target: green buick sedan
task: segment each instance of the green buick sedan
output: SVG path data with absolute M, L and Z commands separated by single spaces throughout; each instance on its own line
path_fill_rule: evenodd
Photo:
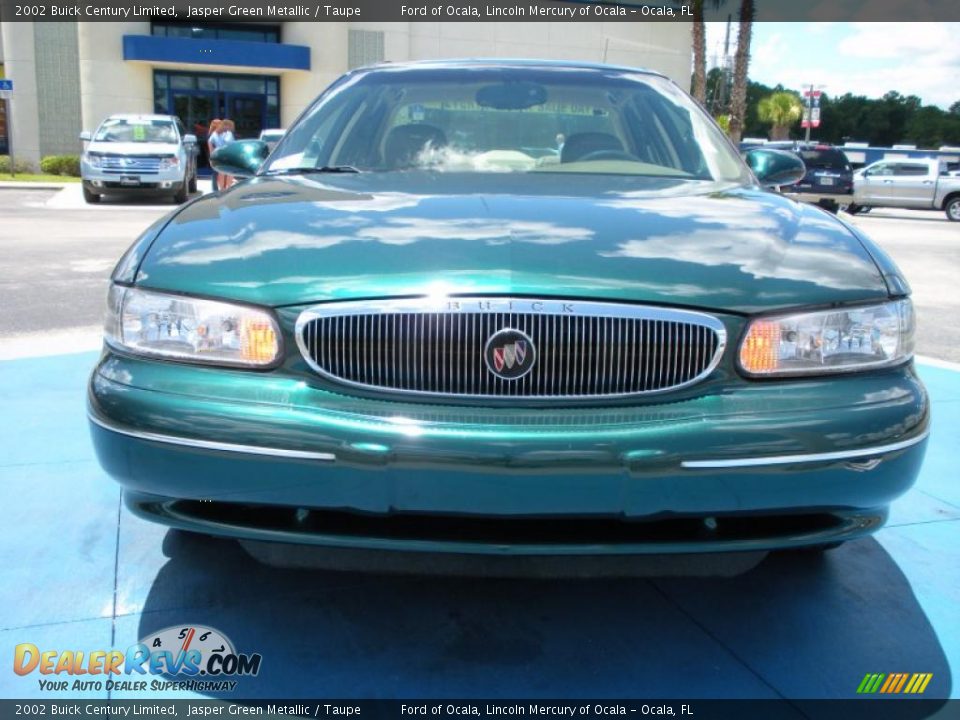
M 770 191 L 804 176 L 802 161 L 773 150 L 756 149 L 742 158 L 704 111 L 670 80 L 653 72 L 593 64 L 479 60 L 381 65 L 344 74 L 308 108 L 271 152 L 259 141 L 240 141 L 215 153 L 215 168 L 244 179 L 225 192 L 195 199 L 150 227 L 118 262 L 109 288 L 104 351 L 90 378 L 88 400 L 93 441 L 102 467 L 123 486 L 126 505 L 137 515 L 195 534 L 236 537 L 275 561 L 306 548 L 351 567 L 382 568 L 399 558 L 433 558 L 451 568 L 484 558 L 600 567 L 614 559 L 828 547 L 879 529 L 891 503 L 914 483 L 922 463 L 930 420 L 929 400 L 913 366 L 914 320 L 907 281 L 885 253 L 844 220 Z

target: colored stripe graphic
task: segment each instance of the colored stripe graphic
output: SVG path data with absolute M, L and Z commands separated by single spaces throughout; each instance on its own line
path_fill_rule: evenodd
M 879 673 L 867 673 L 863 678 L 856 691 L 857 694 L 872 694 L 876 693 L 885 694 L 920 694 L 924 692 L 932 678 L 932 673 L 893 673 L 889 674 Z
M 886 675 L 881 673 L 868 673 L 864 678 L 859 687 L 857 692 L 861 694 L 871 694 L 877 692 Z

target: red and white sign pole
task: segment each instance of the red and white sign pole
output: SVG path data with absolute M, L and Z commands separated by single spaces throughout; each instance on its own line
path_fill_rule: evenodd
M 805 98 L 804 109 L 801 123 L 801 127 L 805 128 L 805 141 L 810 142 L 811 128 L 818 128 L 820 125 L 820 108 L 821 90 L 817 89 L 811 84 L 808 90 L 803 93 Z

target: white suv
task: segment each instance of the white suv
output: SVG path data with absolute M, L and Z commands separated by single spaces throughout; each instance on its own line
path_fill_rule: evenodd
M 103 194 L 167 194 L 178 204 L 186 201 L 189 193 L 197 191 L 197 138 L 187 132 L 178 117 L 166 115 L 143 115 L 117 114 L 104 120 L 94 134 L 84 131 L 79 138 L 88 143 L 81 158 L 81 173 L 84 199 L 89 203 L 97 203 Z

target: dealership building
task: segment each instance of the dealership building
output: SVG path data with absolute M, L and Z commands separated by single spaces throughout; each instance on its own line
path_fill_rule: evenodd
M 79 132 L 94 129 L 106 116 L 116 113 L 173 113 L 202 138 L 211 117 L 230 117 L 236 124 L 238 137 L 256 137 L 262 128 L 287 127 L 326 86 L 348 69 L 378 62 L 461 57 L 527 57 L 595 61 L 656 69 L 687 88 L 691 75 L 691 24 L 680 22 L 437 22 L 375 23 L 371 22 L 193 23 L 158 19 L 135 22 L 3 22 L 0 17 L 0 76 L 14 80 L 14 91 L 9 116 L 0 115 L 0 155 L 9 141 L 18 157 L 36 164 L 42 156 L 80 152 Z

